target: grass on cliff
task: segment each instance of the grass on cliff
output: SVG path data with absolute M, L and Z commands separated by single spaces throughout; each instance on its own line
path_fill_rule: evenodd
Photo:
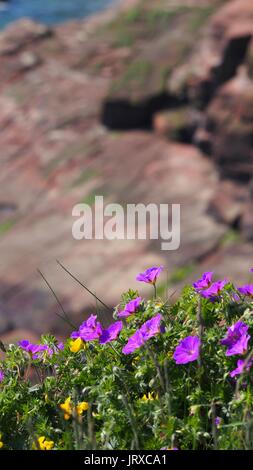
M 114 35 L 114 47 L 133 47 L 136 41 L 145 39 L 147 40 L 166 31 L 170 28 L 176 26 L 184 32 L 183 25 L 190 25 L 190 30 L 195 31 L 202 27 L 204 23 L 217 7 L 217 2 L 213 2 L 205 6 L 181 4 L 175 5 L 175 3 L 171 5 L 166 2 L 159 0 L 155 2 L 147 0 L 141 2 L 136 6 L 131 8 L 122 14 L 107 26 Z
M 1 223 L 0 224 L 0 236 L 5 234 L 11 230 L 11 229 L 15 223 L 15 221 L 13 220 L 7 220 Z
M 166 2 L 161 1 L 155 2 L 147 1 L 142 1 L 135 7 L 123 13 L 108 25 L 106 34 L 110 37 L 110 43 L 117 48 L 129 48 L 131 52 L 130 56 L 122 65 L 122 72 L 111 84 L 110 95 L 131 95 L 135 93 L 158 93 L 163 91 L 166 87 L 167 80 L 174 67 L 185 61 L 197 39 L 199 30 L 205 25 L 210 16 L 221 2 L 213 2 L 205 6 L 194 5 L 188 6 L 179 2 L 178 6 L 170 5 Z

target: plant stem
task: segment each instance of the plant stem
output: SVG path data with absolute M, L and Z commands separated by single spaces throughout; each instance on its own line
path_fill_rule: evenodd
M 214 450 L 218 450 L 217 430 L 216 421 L 215 423 L 216 417 L 216 407 L 214 402 L 213 401 L 211 406 L 212 420 L 212 433 L 214 446 Z
M 87 420 L 88 436 L 90 445 L 90 449 L 95 450 L 96 450 L 97 445 L 96 444 L 96 437 L 94 431 L 94 423 L 92 415 L 92 405 L 90 402 L 89 407 L 87 413 Z
M 140 449 L 139 438 L 137 432 L 137 424 L 133 408 L 130 402 L 127 400 L 128 392 L 127 388 L 123 379 L 121 379 L 120 372 L 119 368 L 118 370 L 118 374 L 117 375 L 122 387 L 125 391 L 125 395 L 123 392 L 122 395 L 122 400 L 125 407 L 128 412 L 128 416 L 131 427 L 133 433 L 134 441 L 135 439 L 136 450 Z
M 165 392 L 166 390 L 164 380 L 162 376 L 159 364 L 155 355 L 153 352 L 146 343 L 146 349 L 150 358 L 152 361 L 154 365 L 158 375 L 162 390 Z
M 120 357 L 121 359 L 121 355 L 111 343 L 110 346 L 114 353 L 115 351 L 116 355 Z
M 168 375 L 168 371 L 167 369 L 168 363 L 167 359 L 165 359 L 164 364 L 164 370 L 165 384 L 166 398 L 168 409 L 168 413 L 170 417 L 171 414 L 171 398 L 170 387 Z
M 157 290 L 155 282 L 153 285 L 154 287 L 154 299 L 156 299 L 157 295 Z
M 204 326 L 202 315 L 201 306 L 201 300 L 200 296 L 198 300 L 197 313 L 198 332 L 198 334 L 200 341 L 200 351 L 198 361 L 199 368 L 202 364 L 202 340 L 203 336 Z

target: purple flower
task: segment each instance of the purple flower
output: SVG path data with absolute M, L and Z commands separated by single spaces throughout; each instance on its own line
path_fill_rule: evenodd
M 144 273 L 139 273 L 141 274 L 137 275 L 136 280 L 140 281 L 141 282 L 149 283 L 154 285 L 156 283 L 157 279 L 164 268 L 163 266 L 157 267 L 156 266 L 146 270 Z
M 100 344 L 105 344 L 114 340 L 118 337 L 119 334 L 122 329 L 123 325 L 122 321 L 117 321 L 108 327 L 107 329 L 103 330 L 99 340 Z
M 251 336 L 247 334 L 249 327 L 243 322 L 239 321 L 228 328 L 227 334 L 224 339 L 221 340 L 221 344 L 227 346 L 228 348 L 226 352 L 226 356 L 229 356 L 237 354 L 244 354 L 247 350 L 248 342 Z
M 166 447 L 164 447 L 159 450 L 177 451 L 180 450 L 176 447 L 170 447 L 172 448 Z
M 217 416 L 215 419 L 215 424 L 218 428 L 219 427 L 222 421 L 222 419 L 221 418 Z
M 195 290 L 200 291 L 200 290 L 208 288 L 211 284 L 213 275 L 213 272 L 204 272 L 201 278 L 200 279 L 193 283 L 193 288 L 194 286 Z
M 230 375 L 232 378 L 243 373 L 244 372 L 248 372 L 250 369 L 253 363 L 253 358 L 249 359 L 251 360 L 243 360 L 241 359 L 237 361 L 237 366 L 234 370 L 230 372 Z
M 3 371 L 1 369 L 0 371 L 0 383 L 3 382 L 5 375 Z
M 251 296 L 252 298 L 253 294 L 253 287 L 252 283 L 251 285 L 249 284 L 247 284 L 241 287 L 238 287 L 238 291 L 242 294 L 247 296 Z
M 40 353 L 44 351 L 50 351 L 50 349 L 47 345 L 37 344 L 30 343 L 28 340 L 23 340 L 19 342 L 18 343 L 18 344 L 22 349 L 31 354 L 32 358 L 35 359 L 39 358 L 40 356 L 39 352 Z
M 158 314 L 149 320 L 144 323 L 139 330 L 142 336 L 143 336 L 144 342 L 145 342 L 160 332 L 162 332 L 160 324 L 161 324 L 162 317 L 161 314 L 158 313 Z
M 32 358 L 34 359 L 38 359 L 41 355 L 42 352 L 46 351 L 50 353 L 50 348 L 46 345 L 39 345 L 34 344 L 30 345 L 30 351 L 27 352 L 30 352 L 32 354 Z
M 240 302 L 241 299 L 240 298 L 238 294 L 234 292 L 232 292 L 231 296 L 234 302 L 238 302 L 236 303 Z
M 230 327 L 228 328 L 226 337 L 225 338 L 221 340 L 221 344 L 230 347 L 232 347 L 241 337 L 243 335 L 248 331 L 249 327 L 248 325 L 243 322 L 239 321 L 238 321 Z
M 141 302 L 142 302 L 142 298 L 141 297 L 137 297 L 137 298 L 132 300 L 126 304 L 124 310 L 123 310 L 116 315 L 119 317 L 127 317 L 133 314 L 137 311 L 139 307 Z
M 225 279 L 226 280 L 220 280 L 213 283 L 206 289 L 201 291 L 201 295 L 205 298 L 207 298 L 212 301 L 215 301 L 220 294 L 225 285 L 229 282 Z
M 161 314 L 157 314 L 157 315 L 144 323 L 139 330 L 138 330 L 129 338 L 127 343 L 122 350 L 123 354 L 127 355 L 133 352 L 137 349 L 141 347 L 144 343 L 152 337 L 159 333 L 163 331 L 161 327 L 161 321 L 162 319 Z
M 124 355 L 130 354 L 140 347 L 144 344 L 144 340 L 142 334 L 141 336 L 140 330 L 137 330 L 128 340 L 127 344 L 123 347 L 122 351 Z
M 240 354 L 245 354 L 247 351 L 248 346 L 248 342 L 250 338 L 250 335 L 245 334 L 241 336 L 241 337 L 232 347 L 228 348 L 225 355 L 228 356 L 230 356 Z
M 97 339 L 101 336 L 102 332 L 102 328 L 100 322 L 96 322 L 97 316 L 95 315 L 91 315 L 86 321 L 81 324 L 78 331 L 76 331 L 71 334 L 71 338 L 75 339 L 80 338 L 84 341 L 91 341 Z
M 189 336 L 181 340 L 179 344 L 176 348 L 173 357 L 176 362 L 176 364 L 185 364 L 189 362 L 192 362 L 198 359 L 200 352 L 200 339 L 196 336 Z

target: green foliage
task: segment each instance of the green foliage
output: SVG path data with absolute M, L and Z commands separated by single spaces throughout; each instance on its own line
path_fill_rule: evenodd
M 72 183 L 71 187 L 76 187 L 82 185 L 83 185 L 92 179 L 98 176 L 98 172 L 94 169 L 90 168 L 83 170 L 76 180 Z
M 227 246 L 236 244 L 240 239 L 240 232 L 234 229 L 231 229 L 227 231 L 223 237 L 220 242 L 220 246 Z
M 182 4 L 176 5 L 174 1 L 171 5 L 166 2 L 158 0 L 147 0 L 139 2 L 135 7 L 131 8 L 124 12 L 111 22 L 108 27 L 113 37 L 113 45 L 116 47 L 133 47 L 139 40 L 150 39 L 173 27 L 176 23 L 180 27 L 185 26 L 190 33 L 194 33 L 202 27 L 212 13 L 214 13 L 220 3 L 223 3 L 216 0 L 212 5 L 203 6 Z
M 78 352 L 72 352 L 72 340 L 67 339 L 63 350 L 58 349 L 56 339 L 51 335 L 42 336 L 41 343 L 55 351 L 52 355 L 46 351 L 34 359 L 17 345 L 6 346 L 5 358 L 0 364 L 0 369 L 5 375 L 0 385 L 0 434 L 4 449 L 24 449 L 39 448 L 39 437 L 49 448 L 60 449 L 155 449 L 177 447 L 181 449 L 253 449 L 252 421 L 253 417 L 252 384 L 252 373 L 245 372 L 236 381 L 228 374 L 236 367 L 237 357 L 227 357 L 220 341 L 225 335 L 228 327 L 239 319 L 249 325 L 249 331 L 253 331 L 252 304 L 242 298 L 234 300 L 235 287 L 228 283 L 218 301 L 212 302 L 199 296 L 192 287 L 186 287 L 178 300 L 172 305 L 159 299 L 143 300 L 137 313 L 124 320 L 124 326 L 118 339 L 104 345 L 94 341 L 82 345 Z M 165 331 L 150 339 L 145 345 L 128 355 L 122 354 L 122 349 L 129 337 L 146 321 L 158 313 L 162 314 Z M 190 335 L 199 335 L 199 322 L 197 313 L 200 309 L 203 322 L 201 360 L 178 366 L 173 359 L 173 353 L 180 340 Z M 131 290 L 122 295 L 121 303 L 115 310 L 114 315 L 130 301 L 139 294 Z M 71 398 L 71 411 L 67 419 L 60 405 L 66 404 L 67 397 Z M 78 405 L 88 403 L 89 408 L 78 415 Z M 221 418 L 218 426 L 214 425 L 215 417 Z M 181 269 L 180 280 L 186 273 Z
M 114 82 L 112 87 L 111 92 L 117 92 L 121 90 L 130 86 L 144 86 L 147 79 L 152 71 L 152 65 L 150 62 L 142 61 L 135 61 L 130 64 L 125 73 L 119 80 Z
M 3 235 L 9 231 L 13 226 L 15 222 L 14 220 L 7 220 L 7 221 L 0 223 L 0 236 Z

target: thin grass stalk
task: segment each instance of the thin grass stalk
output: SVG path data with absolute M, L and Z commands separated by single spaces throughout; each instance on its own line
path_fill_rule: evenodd
M 44 281 L 54 297 L 61 309 L 63 313 L 63 316 L 57 313 L 55 314 L 58 316 L 64 321 L 72 328 L 76 329 L 76 326 L 72 323 L 67 314 L 63 306 L 54 290 L 46 278 L 40 270 L 38 268 L 38 272 Z
M 106 304 L 93 292 L 82 282 L 68 269 L 58 260 L 56 260 L 57 264 L 73 279 L 80 285 L 90 294 L 98 301 L 107 309 L 111 312 L 113 310 Z

